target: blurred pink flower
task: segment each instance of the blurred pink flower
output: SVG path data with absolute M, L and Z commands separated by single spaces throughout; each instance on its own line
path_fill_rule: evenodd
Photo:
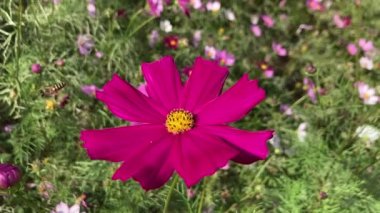
M 286 6 L 287 0 L 280 0 L 279 5 L 280 8 L 284 8 Z
M 200 30 L 195 30 L 193 34 L 193 41 L 192 39 L 193 44 L 195 47 L 199 46 L 200 42 L 202 38 L 202 31 Z
M 60 4 L 61 2 L 61 0 L 52 0 L 53 4 L 56 5 Z
M 349 43 L 346 47 L 348 53 L 353 56 L 357 54 L 358 51 L 356 45 L 353 43 Z
M 306 77 L 303 80 L 304 87 L 304 90 L 308 91 L 307 92 L 307 94 L 312 102 L 315 103 L 317 102 L 316 89 L 314 82 L 310 79 Z
M 78 36 L 77 41 L 76 43 L 78 48 L 81 55 L 87 55 L 91 52 L 95 45 L 95 43 L 90 35 L 86 34 L 87 35 L 81 34 L 79 35 Z
M 363 82 L 358 82 L 354 85 L 358 88 L 359 96 L 363 101 L 364 104 L 369 105 L 374 105 L 378 103 L 379 103 L 379 96 L 376 95 L 376 92 L 374 88 L 369 87 L 369 85 Z
M 8 124 L 3 127 L 3 131 L 7 133 L 11 133 L 15 127 L 15 125 Z
M 286 49 L 279 43 L 273 42 L 272 44 L 272 48 L 275 53 L 279 56 L 284 57 L 288 55 L 286 54 L 288 54 Z
M 213 12 L 217 12 L 219 11 L 221 7 L 221 3 L 218 1 L 208 1 L 206 5 L 206 9 L 209 11 Z
M 235 59 L 234 55 L 230 53 L 225 50 L 221 50 L 223 51 L 217 51 L 216 57 L 215 61 L 216 60 L 223 66 L 231 66 L 235 63 Z
M 342 17 L 338 14 L 335 14 L 333 17 L 334 25 L 335 23 L 336 27 L 342 29 L 348 27 L 351 23 L 351 17 L 347 16 Z
M 178 0 L 178 4 L 179 4 L 181 10 L 183 10 L 181 11 L 187 15 L 189 15 L 189 12 L 190 14 L 189 8 L 191 4 L 191 0 Z
M 88 0 L 87 9 L 89 16 L 94 17 L 96 16 L 96 8 L 95 1 L 93 0 Z
M 211 46 L 205 46 L 205 53 L 206 57 L 207 57 L 214 60 L 216 59 L 217 53 L 218 50 L 215 47 Z
M 42 70 L 42 66 L 38 63 L 34 63 L 36 64 L 32 64 L 31 69 L 32 72 L 35 73 L 40 73 Z
M 361 57 L 359 61 L 360 66 L 365 69 L 370 70 L 372 70 L 374 66 L 373 61 L 371 58 L 367 57 Z
M 260 68 L 262 72 L 263 71 L 264 76 L 267 78 L 273 78 L 274 74 L 274 70 L 272 66 L 268 65 L 268 63 L 264 61 L 262 61 L 257 64 L 259 68 L 259 70 Z
M 96 51 L 95 54 L 95 56 L 99 59 L 103 57 L 104 55 L 104 53 L 100 51 Z
M 148 37 L 149 42 L 149 46 L 152 47 L 153 47 L 158 43 L 159 39 L 160 35 L 159 37 L 159 32 L 156 30 L 152 30 Z
M 151 15 L 156 16 L 160 16 L 164 8 L 163 1 L 164 0 L 147 0 L 148 6 L 149 4 L 150 13 Z
M 95 85 L 83 85 L 81 88 L 82 92 L 83 92 L 88 95 L 93 96 L 95 96 L 95 94 L 98 89 Z
M 194 9 L 199 10 L 203 8 L 203 5 L 201 0 L 191 0 L 191 3 Z
M 64 202 L 60 202 L 55 208 L 55 209 L 50 212 L 53 213 L 80 213 L 80 206 L 77 204 L 74 205 L 70 207 L 65 203 Z
M 193 188 L 188 188 L 186 191 L 187 198 L 190 199 L 191 199 L 195 196 L 196 192 Z
M 325 6 L 323 4 L 321 0 L 306 0 L 306 5 L 309 9 L 313 11 L 317 11 L 321 12 L 325 10 Z
M 261 29 L 258 25 L 252 24 L 250 30 L 251 28 L 251 31 L 255 37 L 261 37 L 262 33 Z
M 292 108 L 287 104 L 281 104 L 280 106 L 280 110 L 284 115 L 291 116 L 293 113 Z
M 1 163 L 0 166 L 0 189 L 6 189 L 16 184 L 20 181 L 21 177 L 21 171 L 17 166 L 10 164 L 5 163 Z
M 261 18 L 265 26 L 269 27 L 267 28 L 272 28 L 274 26 L 275 22 L 273 18 L 271 16 L 267 15 L 262 15 Z
M 374 50 L 374 46 L 372 41 L 367 40 L 363 38 L 361 38 L 360 40 L 359 38 L 358 44 L 361 49 L 365 52 L 369 52 L 373 50 Z

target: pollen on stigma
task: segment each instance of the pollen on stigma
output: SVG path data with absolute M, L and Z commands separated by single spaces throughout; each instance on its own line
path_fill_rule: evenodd
M 165 124 L 167 131 L 173 134 L 179 134 L 188 131 L 193 128 L 194 124 L 194 117 L 192 113 L 186 110 L 182 109 L 173 109 L 167 116 Z

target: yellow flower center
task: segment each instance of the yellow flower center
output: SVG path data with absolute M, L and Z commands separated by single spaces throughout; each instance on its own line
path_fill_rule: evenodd
M 265 64 L 261 64 L 261 69 L 263 70 L 265 70 L 269 67 Z
M 194 125 L 194 119 L 193 115 L 189 111 L 182 109 L 173 109 L 167 116 L 166 120 L 165 125 L 168 131 L 169 132 L 173 134 L 179 134 L 187 131 L 191 129 Z
M 175 40 L 171 40 L 170 43 L 170 45 L 174 47 L 175 46 L 177 45 L 177 41 Z

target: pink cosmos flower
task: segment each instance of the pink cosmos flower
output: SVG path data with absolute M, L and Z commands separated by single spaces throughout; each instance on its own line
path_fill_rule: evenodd
M 159 32 L 156 30 L 152 30 L 148 37 L 149 42 L 149 46 L 152 47 L 153 47 L 158 43 L 160 36 L 159 37 Z
M 69 207 L 66 203 L 62 202 L 60 202 L 55 208 L 55 209 L 50 212 L 53 213 L 79 213 L 80 211 L 80 206 L 77 204 L 76 204 L 71 207 Z
M 364 56 L 360 58 L 359 63 L 361 67 L 368 70 L 372 70 L 374 67 L 373 61 L 370 57 L 366 57 Z
M 273 18 L 271 16 L 267 15 L 262 15 L 261 18 L 265 26 L 269 27 L 267 28 L 272 28 L 274 26 L 275 22 Z
M 335 23 L 336 27 L 342 29 L 348 27 L 351 23 L 351 17 L 347 16 L 342 17 L 338 14 L 335 14 L 333 17 L 334 25 Z
M 95 56 L 99 59 L 103 57 L 104 55 L 104 53 L 100 51 L 96 51 L 95 54 Z
M 274 42 L 272 44 L 272 48 L 275 53 L 279 56 L 283 57 L 287 56 L 287 51 L 281 44 Z
M 174 171 L 181 176 L 188 187 L 193 186 L 204 177 L 213 174 L 230 160 L 244 164 L 249 164 L 266 158 L 269 153 L 266 143 L 272 136 L 273 131 L 267 130 L 255 132 L 240 130 L 227 125 L 241 119 L 254 107 L 265 98 L 265 91 L 258 86 L 257 80 L 249 80 L 247 73 L 233 86 L 225 92 L 221 93 L 225 81 L 229 72 L 227 68 L 219 66 L 214 62 L 198 57 L 195 61 L 192 72 L 187 81 L 182 83 L 179 73 L 172 57 L 168 56 L 154 62 L 142 64 L 142 72 L 147 83 L 146 89 L 149 97 L 145 96 L 135 88 L 116 75 L 104 86 L 102 91 L 97 91 L 96 95 L 98 99 L 105 103 L 113 114 L 122 119 L 142 123 L 141 125 L 109 128 L 98 130 L 85 130 L 81 132 L 81 139 L 90 158 L 94 160 L 103 160 L 123 163 L 111 178 L 124 181 L 132 178 L 139 182 L 144 189 L 148 190 L 160 187 L 168 181 Z
M 0 164 L 0 189 L 6 189 L 16 184 L 20 181 L 21 177 L 21 171 L 18 167 L 11 164 L 4 163 L 5 164 L 1 163 L 3 164 Z
M 308 91 L 307 92 L 307 94 L 312 102 L 315 103 L 317 102 L 316 90 L 317 92 L 314 82 L 310 79 L 305 77 L 303 80 L 304 87 L 304 90 Z
M 272 66 L 269 66 L 268 63 L 267 63 L 264 61 L 260 62 L 258 64 L 259 69 L 261 69 L 262 70 L 265 77 L 268 78 L 273 78 L 274 74 L 274 70 Z
M 95 96 L 96 92 L 97 89 L 98 91 L 98 88 L 94 85 L 83 85 L 81 88 L 82 92 L 83 92 L 88 95 L 91 96 Z
M 374 105 L 378 103 L 380 99 L 380 97 L 376 95 L 376 92 L 374 88 L 369 87 L 369 85 L 364 83 L 365 82 L 358 82 L 354 85 L 358 88 L 359 96 L 363 101 L 364 104 L 369 105 Z
M 317 11 L 321 12 L 325 10 L 325 6 L 323 4 L 321 0 L 306 0 L 306 5 L 309 9 L 313 11 Z
M 261 37 L 262 33 L 262 32 L 259 26 L 255 24 L 252 24 L 250 30 L 251 28 L 251 31 L 255 37 Z
M 207 57 L 214 60 L 215 59 L 216 59 L 217 54 L 218 50 L 215 47 L 211 46 L 205 46 L 205 53 L 206 57 Z
M 95 45 L 95 43 L 90 35 L 84 35 L 82 34 L 78 36 L 77 41 L 76 43 L 78 48 L 81 55 L 87 55 L 91 52 Z
M 353 56 L 356 55 L 358 51 L 356 45 L 353 43 L 349 43 L 346 48 L 348 53 Z
M 372 41 L 367 40 L 363 38 L 361 38 L 360 40 L 359 38 L 358 44 L 361 49 L 365 52 L 369 52 L 373 50 L 374 50 L 374 46 Z
M 206 9 L 209 11 L 213 12 L 217 12 L 219 11 L 221 7 L 221 3 L 218 1 L 208 1 L 206 5 Z
M 284 115 L 291 116 L 293 113 L 293 111 L 291 107 L 287 104 L 281 104 L 280 106 L 280 110 Z
M 195 47 L 199 46 L 200 42 L 202 38 L 202 31 L 200 30 L 195 30 L 193 34 L 193 38 L 192 42 Z
M 96 16 L 96 9 L 95 0 L 88 0 L 87 8 L 89 15 L 89 16 L 94 17 Z
M 188 17 L 190 13 L 189 9 L 191 2 L 190 0 L 178 0 L 178 4 L 183 13 L 187 15 Z
M 217 51 L 216 58 L 217 61 L 223 66 L 231 66 L 235 63 L 235 59 L 234 55 L 230 53 L 225 50 L 221 50 L 223 51 Z
M 34 63 L 33 65 L 32 63 L 31 70 L 33 73 L 37 73 L 37 74 L 41 72 L 42 70 L 42 66 L 38 63 Z
M 150 14 L 153 16 L 160 16 L 164 8 L 163 1 L 164 0 L 147 0 L 147 2 L 149 6 L 150 10 Z

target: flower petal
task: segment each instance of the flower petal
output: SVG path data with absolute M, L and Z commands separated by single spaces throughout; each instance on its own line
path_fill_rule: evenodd
M 173 159 L 174 166 L 179 175 L 183 178 L 187 186 L 190 187 L 198 182 L 202 177 L 214 174 L 219 169 L 225 166 L 229 160 L 238 154 L 238 150 L 223 141 L 204 132 L 200 129 L 194 129 L 180 136 L 180 140 L 175 143 L 173 151 Z
M 102 91 L 96 91 L 96 97 L 107 105 L 110 111 L 115 115 L 121 118 L 129 121 L 133 121 L 147 123 L 163 123 L 165 120 L 165 116 L 163 116 L 166 112 L 160 108 L 158 104 L 154 102 L 151 98 L 147 97 L 140 92 L 135 88 L 128 83 L 122 80 L 116 73 L 111 80 L 105 84 Z
M 146 145 L 156 141 L 167 134 L 166 128 L 162 125 L 157 125 L 141 124 L 143 125 L 131 126 L 126 126 L 122 127 L 112 128 L 97 130 L 86 130 L 82 131 L 80 139 L 84 142 L 84 147 L 87 151 L 88 154 L 91 159 L 112 161 L 113 162 L 118 162 L 123 161 L 130 157 L 141 152 L 141 149 L 145 148 Z
M 249 163 L 255 161 L 255 159 L 259 160 L 263 160 L 267 158 L 269 154 L 269 150 L 267 146 L 267 142 L 273 135 L 273 131 L 269 130 L 260 131 L 252 132 L 249 131 L 236 129 L 228 126 L 202 126 L 201 128 L 210 133 L 218 137 L 222 140 L 238 149 L 241 153 L 233 159 L 240 163 Z
M 165 184 L 171 176 L 174 170 L 171 160 L 170 155 L 173 144 L 173 136 L 167 136 L 147 145 L 144 149 L 140 154 L 129 157 L 114 174 L 112 179 L 125 181 L 132 177 L 139 182 L 142 187 L 147 190 L 158 188 Z
M 146 89 L 149 96 L 156 100 L 158 102 L 162 104 L 169 111 L 174 108 L 178 107 L 180 94 L 182 89 L 182 85 L 179 73 L 176 67 L 174 60 L 171 56 L 166 56 L 159 60 L 154 62 L 148 63 L 143 63 L 141 67 L 145 79 L 147 83 Z
M 220 96 L 207 104 L 197 112 L 195 112 L 197 119 L 197 124 L 224 124 L 236 121 L 240 119 L 246 115 L 252 108 L 262 101 L 265 97 L 265 91 L 258 86 L 258 82 L 255 80 L 249 80 L 248 76 L 246 73 L 237 83 L 224 93 Z
M 224 67 L 219 66 L 216 62 L 211 61 L 198 57 L 195 61 L 193 68 L 188 80 L 185 85 L 183 94 L 180 106 L 190 111 L 195 111 L 206 103 L 215 98 L 221 93 L 224 83 L 224 82 L 228 75 L 228 69 Z

